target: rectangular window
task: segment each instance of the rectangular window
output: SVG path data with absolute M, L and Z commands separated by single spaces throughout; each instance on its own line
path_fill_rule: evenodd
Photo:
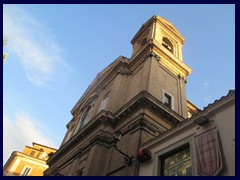
M 162 156 L 161 158 L 160 156 L 161 167 L 160 171 L 162 176 L 191 176 L 192 174 L 192 163 L 191 159 L 189 146 L 185 146 L 172 152 Z
M 108 101 L 108 97 L 104 97 L 104 98 L 101 103 L 98 111 L 99 112 L 102 110 L 104 110 L 106 106 Z
M 25 167 L 24 172 L 23 170 L 22 176 L 28 176 L 30 174 L 31 168 L 29 167 Z
M 30 154 L 30 156 L 34 156 L 35 152 L 36 151 L 31 151 Z
M 169 94 L 165 93 L 164 94 L 164 104 L 171 108 L 172 108 L 172 98 Z

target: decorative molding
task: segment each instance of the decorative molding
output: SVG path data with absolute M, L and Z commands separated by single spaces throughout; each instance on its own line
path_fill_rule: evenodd
M 187 83 L 187 78 L 183 76 L 180 74 L 178 74 L 178 78 L 183 80 L 185 83 L 186 85 Z
M 131 75 L 132 73 L 128 68 L 124 67 L 120 67 L 118 71 L 116 72 L 119 74 L 127 76 Z
M 100 111 L 91 121 L 78 132 L 55 153 L 47 162 L 47 164 L 51 165 L 57 162 L 63 155 L 67 153 L 82 140 L 88 135 L 95 131 L 97 127 L 102 125 L 107 126 L 111 126 L 113 129 L 123 123 L 125 119 L 129 117 L 138 110 L 142 108 L 149 108 L 156 113 L 161 115 L 165 119 L 171 123 L 173 127 L 177 126 L 182 120 L 183 122 L 183 118 L 175 112 L 169 108 L 166 108 L 164 104 L 160 101 L 155 98 L 150 94 L 146 91 L 142 91 L 129 102 L 118 111 L 114 114 L 104 110 Z M 103 144 L 107 146 L 111 146 L 113 140 L 105 135 L 101 133 L 93 137 L 90 142 L 88 146 L 89 147 L 97 143 L 99 144 Z M 149 128 L 153 132 L 157 132 L 157 127 L 150 123 L 146 123 L 144 119 L 137 121 L 131 125 L 128 126 L 127 132 L 136 130 L 140 127 L 144 127 Z M 136 118 L 143 118 L 144 111 Z M 72 155 L 71 158 L 75 158 Z
M 154 57 L 155 59 L 156 60 L 159 62 L 161 59 L 162 58 L 153 52 L 151 52 L 144 57 L 143 58 L 142 60 L 144 61 L 148 58 L 151 57 L 149 58 Z

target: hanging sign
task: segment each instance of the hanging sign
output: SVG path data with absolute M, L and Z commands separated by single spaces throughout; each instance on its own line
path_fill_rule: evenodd
M 218 128 L 216 127 L 214 128 L 209 130 L 195 137 L 197 153 L 197 168 L 199 175 L 204 176 L 215 176 L 219 174 L 223 167 L 222 159 L 219 144 L 217 132 Z

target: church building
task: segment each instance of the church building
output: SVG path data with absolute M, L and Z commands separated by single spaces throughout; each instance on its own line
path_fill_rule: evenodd
M 171 23 L 164 18 L 157 16 L 153 16 L 146 22 L 141 27 L 131 41 L 133 49 L 132 54 L 130 58 L 120 56 L 98 74 L 71 111 L 73 117 L 67 125 L 67 132 L 59 149 L 51 157 L 46 163 L 50 166 L 43 174 L 48 176 L 133 176 L 144 175 L 145 170 L 140 167 L 145 163 L 152 161 L 152 155 L 150 151 L 142 148 L 147 142 L 175 129 L 180 125 L 185 123 L 201 111 L 187 99 L 186 90 L 187 76 L 193 71 L 183 61 L 182 49 L 185 41 L 184 37 L 180 33 Z M 194 174 L 193 169 L 188 169 L 188 173 Z

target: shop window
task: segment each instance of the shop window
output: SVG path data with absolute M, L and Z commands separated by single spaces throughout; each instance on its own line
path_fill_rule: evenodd
M 161 163 L 160 170 L 160 175 L 163 176 L 191 176 L 192 174 L 192 163 L 191 159 L 190 150 L 189 146 L 185 146 L 180 148 L 179 148 L 167 154 L 160 157 L 160 165 Z

